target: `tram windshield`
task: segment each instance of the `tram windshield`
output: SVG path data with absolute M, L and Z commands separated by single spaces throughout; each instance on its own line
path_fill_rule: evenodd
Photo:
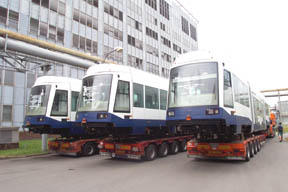
M 51 86 L 49 85 L 40 85 L 38 86 L 32 87 L 31 91 L 28 105 L 26 113 L 26 115 L 45 115 L 48 103 L 50 91 Z
M 108 111 L 109 100 L 110 96 L 110 92 L 112 79 L 112 75 L 97 75 L 93 76 L 90 76 L 83 79 L 82 90 L 79 104 L 78 111 Z
M 169 99 L 169 108 L 178 107 L 199 106 L 214 105 L 218 105 L 218 85 L 217 81 L 218 77 L 217 72 L 217 62 L 211 63 L 203 63 L 191 64 L 178 67 L 172 69 L 170 76 Z

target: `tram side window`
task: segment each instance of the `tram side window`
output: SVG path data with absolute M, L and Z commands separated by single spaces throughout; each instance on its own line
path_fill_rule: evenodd
M 229 71 L 225 70 L 224 71 L 224 106 L 227 107 L 233 108 L 234 107 L 233 98 L 232 88 L 231 79 L 231 75 Z
M 134 107 L 138 107 L 143 108 L 144 106 L 144 100 L 143 85 L 135 83 L 133 85 L 133 105 Z
M 74 112 L 77 110 L 77 103 L 79 96 L 79 92 L 76 92 L 72 91 L 71 96 L 71 111 Z
M 159 95 L 158 91 L 159 92 L 157 88 L 149 87 L 150 86 L 145 86 L 145 108 L 152 109 L 159 109 Z
M 130 95 L 129 82 L 123 81 L 118 81 L 117 93 L 116 94 L 114 109 L 114 112 L 130 112 Z
M 235 99 L 235 102 L 237 102 L 247 107 L 250 107 L 249 100 L 249 87 L 242 82 L 238 77 L 234 75 L 233 78 L 233 83 Z
M 163 90 L 160 90 L 160 109 L 162 110 L 166 110 L 167 100 L 167 91 Z
M 53 103 L 51 114 L 51 116 L 67 116 L 68 114 L 68 91 L 62 90 L 56 90 Z

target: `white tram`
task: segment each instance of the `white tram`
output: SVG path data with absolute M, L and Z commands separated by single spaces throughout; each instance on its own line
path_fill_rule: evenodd
M 188 132 L 193 134 L 197 137 L 205 139 L 230 139 L 233 135 L 250 134 L 265 130 L 267 127 L 266 117 L 269 116 L 269 109 L 266 109 L 268 105 L 265 102 L 264 98 L 252 91 L 249 85 L 239 78 L 227 68 L 222 60 L 214 57 L 209 53 L 198 51 L 183 54 L 179 56 L 172 67 L 170 73 L 169 101 L 167 115 L 167 125 L 171 127 L 175 126 L 178 133 Z
M 99 64 L 89 68 L 82 82 L 82 89 L 77 114 L 77 122 L 82 124 L 86 131 L 91 134 L 102 135 L 110 134 L 119 135 L 136 135 L 159 134 L 167 131 L 165 122 L 166 116 L 167 95 L 168 85 L 168 80 L 144 71 L 127 66 L 114 64 Z

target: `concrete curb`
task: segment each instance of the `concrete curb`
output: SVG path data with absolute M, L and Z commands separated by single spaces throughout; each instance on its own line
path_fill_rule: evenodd
M 29 155 L 15 156 L 5 156 L 1 157 L 0 155 L 0 160 L 11 159 L 25 158 L 32 157 L 43 156 L 53 154 L 49 152 L 42 154 L 35 154 Z

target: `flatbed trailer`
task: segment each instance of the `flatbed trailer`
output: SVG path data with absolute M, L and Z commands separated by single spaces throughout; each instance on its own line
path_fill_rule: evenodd
M 141 160 L 146 160 L 151 161 L 158 157 L 165 157 L 169 154 L 175 154 L 179 152 L 184 152 L 187 148 L 187 141 L 191 140 L 194 136 L 172 136 L 166 137 L 149 139 L 149 138 L 145 139 L 141 139 L 129 138 L 125 140 L 121 140 L 110 138 L 105 139 L 100 142 L 99 146 L 100 151 L 100 155 L 107 156 L 114 158 L 128 159 Z
M 255 136 L 254 135 L 248 138 L 236 140 L 232 142 L 224 143 L 226 142 L 220 143 L 197 142 L 196 140 L 192 140 L 187 143 L 187 156 L 193 158 L 201 158 L 216 159 L 239 160 L 243 160 L 248 161 L 260 151 L 262 146 L 265 142 L 268 133 L 264 133 L 259 135 Z
M 69 154 L 79 156 L 91 156 L 99 153 L 98 145 L 103 138 L 56 138 L 56 139 L 48 141 L 48 147 L 50 152 L 54 152 L 60 154 Z

